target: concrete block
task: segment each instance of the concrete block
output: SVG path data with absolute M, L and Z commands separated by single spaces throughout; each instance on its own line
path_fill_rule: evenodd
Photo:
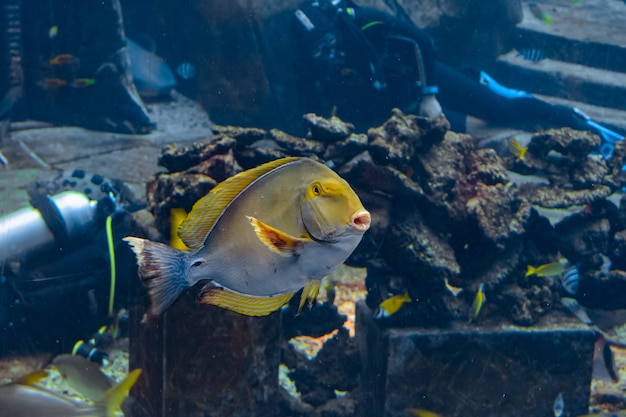
M 590 391 L 595 334 L 589 327 L 570 322 L 564 327 L 549 326 L 524 328 L 509 325 L 483 326 L 453 325 L 446 329 L 428 328 L 382 329 L 372 320 L 372 311 L 362 303 L 357 306 L 357 335 L 364 368 L 362 378 L 368 417 L 389 417 L 406 416 L 409 408 L 427 409 L 447 417 L 463 416 L 502 417 L 553 416 L 553 403 L 558 394 L 562 392 L 565 402 L 565 417 L 587 414 Z

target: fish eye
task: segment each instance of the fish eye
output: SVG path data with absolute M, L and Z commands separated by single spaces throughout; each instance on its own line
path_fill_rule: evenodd
M 198 267 L 200 266 L 205 262 L 201 259 L 197 259 L 199 260 L 195 260 L 191 265 L 193 267 Z

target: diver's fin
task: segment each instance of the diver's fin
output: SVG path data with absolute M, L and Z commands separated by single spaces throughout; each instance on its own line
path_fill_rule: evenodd
M 511 99 L 520 98 L 527 98 L 534 97 L 529 93 L 522 90 L 518 90 L 505 87 L 497 82 L 490 76 L 485 72 L 481 70 L 479 81 L 493 92 L 505 98 Z
M 41 381 L 49 376 L 48 372 L 44 370 L 39 371 L 25 375 L 16 380 L 14 383 L 21 385 L 35 385 Z
M 310 302 L 314 302 L 318 296 L 321 284 L 321 280 L 317 279 L 313 279 L 308 281 L 302 291 L 301 298 L 299 304 L 298 313 L 300 313 L 306 302 L 308 299 Z
M 177 250 L 163 244 L 135 237 L 129 236 L 122 239 L 127 242 L 136 255 L 139 275 L 148 288 L 151 304 L 142 322 L 146 323 L 166 310 L 180 295 L 189 285 L 186 279 L 187 267 L 185 260 L 185 252 Z
M 292 293 L 283 294 L 267 297 L 246 295 L 227 288 L 213 282 L 204 286 L 198 296 L 198 303 L 210 304 L 248 316 L 266 316 L 273 312 L 278 310 L 290 300 L 293 295 Z
M 212 189 L 208 194 L 197 201 L 189 214 L 178 230 L 178 234 L 185 244 L 192 249 L 197 249 L 203 246 L 206 238 L 214 225 L 222 214 L 235 198 L 254 182 L 275 169 L 300 159 L 296 157 L 289 157 L 272 161 L 242 172 L 225 180 Z
M 120 408 L 130 390 L 134 385 L 141 374 L 142 370 L 140 369 L 135 369 L 129 373 L 127 377 L 123 381 L 107 390 L 101 400 L 96 403 L 97 406 L 105 408 L 107 417 L 115 417 L 117 412 Z
M 294 237 L 283 232 L 264 223 L 253 217 L 247 216 L 247 218 L 254 229 L 257 236 L 270 250 L 282 256 L 289 256 L 296 255 L 301 247 L 308 241 L 305 239 Z

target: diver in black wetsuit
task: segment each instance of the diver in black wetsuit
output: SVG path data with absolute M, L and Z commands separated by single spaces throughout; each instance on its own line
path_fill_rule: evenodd
M 303 3 L 296 12 L 292 31 L 296 54 L 294 63 L 298 81 L 298 89 L 306 111 L 322 113 L 331 109 L 338 116 L 358 125 L 370 126 L 385 120 L 394 106 L 406 112 L 435 117 L 444 111 L 454 130 L 465 132 L 465 116 L 470 115 L 489 122 L 500 123 L 529 122 L 545 127 L 569 127 L 580 130 L 589 130 L 601 136 L 608 148 L 600 152 L 609 158 L 615 142 L 624 137 L 591 120 L 577 109 L 548 103 L 522 91 L 507 89 L 482 72 L 473 78 L 440 62 L 428 35 L 417 27 L 378 10 L 357 6 L 348 0 L 319 0 Z

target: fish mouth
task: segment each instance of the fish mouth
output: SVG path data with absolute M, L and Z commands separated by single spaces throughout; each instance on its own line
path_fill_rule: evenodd
M 351 216 L 349 224 L 350 228 L 351 228 L 355 231 L 363 233 L 368 230 L 371 224 L 371 217 L 370 213 L 366 210 L 359 210 Z

